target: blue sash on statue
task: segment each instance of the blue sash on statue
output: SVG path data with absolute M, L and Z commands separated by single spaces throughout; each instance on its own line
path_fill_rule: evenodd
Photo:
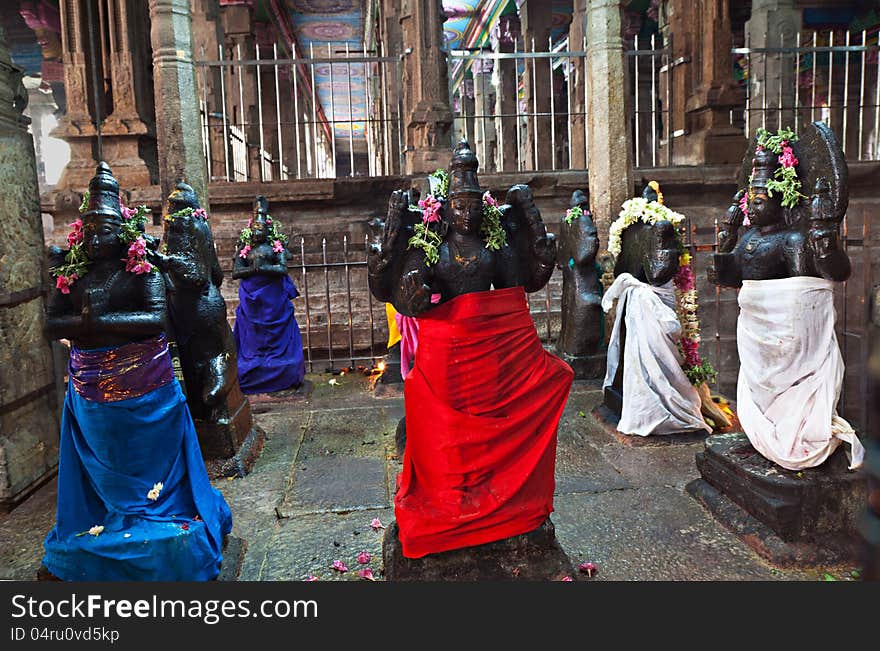
M 46 535 L 44 564 L 51 573 L 64 580 L 102 581 L 121 580 L 150 581 L 198 581 L 215 579 L 219 572 L 223 539 L 231 530 L 231 513 L 222 495 L 210 485 L 193 422 L 179 383 L 174 378 L 164 335 L 116 347 L 90 350 L 71 349 L 69 381 L 61 425 L 56 526 Z
M 279 391 L 300 385 L 304 379 L 305 369 L 301 337 L 291 300 L 299 295 L 295 286 L 289 276 L 255 275 L 241 280 L 239 287 L 240 304 L 236 309 L 234 334 L 238 352 L 238 371 L 240 387 L 245 394 L 266 393 Z

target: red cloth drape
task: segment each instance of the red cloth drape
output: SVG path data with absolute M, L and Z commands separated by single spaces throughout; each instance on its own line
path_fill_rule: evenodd
M 543 350 L 528 309 L 523 287 L 464 294 L 419 316 L 419 342 L 414 367 L 405 382 L 407 441 L 394 506 L 404 555 L 410 558 L 490 542 L 537 529 L 553 509 L 554 475 L 557 427 L 574 378 L 570 366 Z

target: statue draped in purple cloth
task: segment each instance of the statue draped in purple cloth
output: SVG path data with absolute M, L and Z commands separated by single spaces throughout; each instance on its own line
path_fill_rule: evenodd
M 240 236 L 233 267 L 233 278 L 240 280 L 234 335 L 238 351 L 238 370 L 240 387 L 245 394 L 266 393 L 295 388 L 302 384 L 305 372 L 301 337 L 291 301 L 300 294 L 287 273 L 286 261 L 291 256 L 285 246 L 287 239 L 278 229 L 279 224 L 268 214 L 268 204 L 264 196 L 258 196 L 255 201 L 254 215 Z

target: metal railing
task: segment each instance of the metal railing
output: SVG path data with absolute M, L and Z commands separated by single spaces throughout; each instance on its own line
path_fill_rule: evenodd
M 772 131 L 782 127 L 791 127 L 797 131 L 805 124 L 818 120 L 825 122 L 834 132 L 849 160 L 880 160 L 880 43 L 880 33 L 854 32 L 835 32 L 821 33 L 815 31 L 805 37 L 797 33 L 793 42 L 776 47 L 754 48 L 748 46 L 731 50 L 734 55 L 740 57 L 747 75 L 747 97 L 742 117 L 746 134 L 753 135 L 759 126 Z
M 255 46 L 253 58 L 243 58 L 240 44 L 229 52 L 220 44 L 214 60 L 197 60 L 201 111 L 206 163 L 211 181 L 266 181 L 291 178 L 334 178 L 339 176 L 392 175 L 401 172 L 401 66 L 398 58 L 352 51 L 349 45 L 327 44 L 326 52 L 310 50 L 308 57 L 285 58 L 279 54 L 279 46 Z

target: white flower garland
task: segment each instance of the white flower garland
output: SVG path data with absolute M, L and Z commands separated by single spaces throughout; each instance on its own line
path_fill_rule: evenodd
M 624 202 L 618 218 L 611 224 L 609 232 L 609 242 L 608 249 L 615 259 L 619 256 L 621 251 L 623 231 L 629 226 L 639 221 L 649 224 L 653 224 L 663 220 L 667 220 L 677 227 L 683 222 L 685 216 L 673 211 L 657 201 L 649 201 L 642 197 L 635 197 Z

